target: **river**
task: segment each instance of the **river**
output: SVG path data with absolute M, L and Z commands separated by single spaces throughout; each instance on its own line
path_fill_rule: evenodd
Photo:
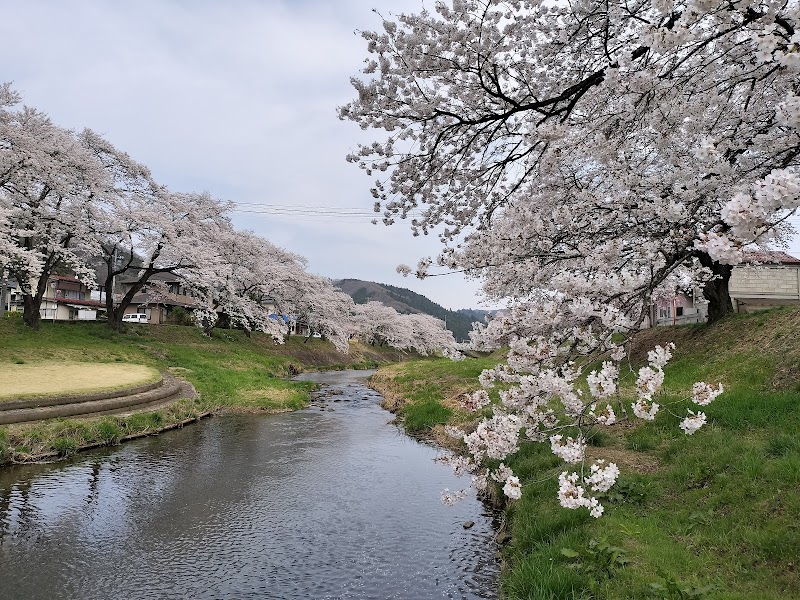
M 307 410 L 277 415 L 228 415 L 110 449 L 88 452 L 66 463 L 0 468 L 0 596 L 1 600 L 206 598 L 211 599 L 357 599 L 496 598 L 498 567 L 490 517 L 472 494 L 452 508 L 440 503 L 442 488 L 459 489 L 469 482 L 455 478 L 448 467 L 432 462 L 438 451 L 403 434 L 379 404 L 381 397 L 365 386 L 366 372 L 345 371 L 301 376 L 324 385 Z M 461 525 L 468 520 L 476 523 L 468 530 Z

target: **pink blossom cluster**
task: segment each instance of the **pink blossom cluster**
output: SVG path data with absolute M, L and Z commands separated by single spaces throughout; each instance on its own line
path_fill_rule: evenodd
M 664 381 L 664 367 L 672 356 L 671 352 L 674 348 L 674 343 L 669 343 L 666 347 L 658 346 L 648 353 L 649 365 L 639 369 L 636 385 L 638 398 L 631 406 L 635 415 L 643 420 L 652 421 L 660 408 L 659 404 L 653 401 L 653 397 L 660 389 Z
M 706 423 L 706 415 L 702 412 L 694 412 L 689 409 L 689 415 L 680 423 L 680 427 L 687 435 L 691 435 Z
M 471 394 L 462 394 L 460 405 L 462 409 L 472 412 L 475 412 L 479 410 L 490 403 L 489 394 L 484 390 L 479 390 Z
M 584 478 L 584 483 L 589 486 L 593 491 L 604 492 L 608 491 L 615 483 L 620 473 L 618 468 L 615 463 L 610 463 L 604 467 L 605 460 L 600 459 L 590 466 L 590 475 Z
M 581 436 L 576 439 L 570 437 L 564 438 L 561 434 L 550 436 L 551 449 L 554 454 L 566 462 L 572 464 L 583 462 L 586 448 L 586 441 Z
M 467 434 L 463 438 L 469 452 L 477 461 L 485 457 L 500 459 L 514 453 L 518 450 L 519 438 L 519 433 L 522 423 L 518 416 L 502 412 L 496 409 L 492 418 L 484 419 L 473 433 Z
M 501 463 L 496 470 L 491 473 L 491 478 L 497 482 L 502 483 L 506 482 L 509 478 L 513 476 L 513 471 L 508 467 L 502 463 Z
M 570 509 L 575 509 L 583 507 L 588 508 L 591 516 L 597 518 L 603 514 L 604 508 L 595 497 L 586 496 L 584 487 L 578 484 L 579 476 L 576 472 L 568 473 L 565 471 L 559 475 L 559 481 L 558 498 L 561 506 Z
M 701 406 L 705 406 L 709 404 L 717 397 L 722 394 L 724 390 L 721 382 L 716 389 L 704 382 L 697 382 L 693 384 L 692 391 L 692 398 L 693 402 Z
M 597 424 L 608 426 L 612 425 L 616 422 L 617 418 L 612 406 L 608 403 L 599 413 L 596 409 L 596 404 L 591 404 L 590 409 L 589 416 L 593 418 Z
M 663 369 L 672 357 L 672 353 L 671 351 L 675 349 L 675 344 L 671 342 L 664 347 L 658 345 L 652 350 L 648 352 L 648 363 L 655 369 Z
M 588 508 L 591 516 L 598 518 L 603 514 L 604 508 L 595 497 L 586 495 L 587 486 L 596 492 L 606 492 L 613 486 L 619 475 L 619 470 L 615 463 L 609 463 L 606 467 L 601 459 L 590 466 L 590 475 L 582 478 L 583 486 L 578 484 L 581 478 L 577 473 L 562 472 L 559 477 L 559 485 L 558 496 L 561 506 L 571 509 L 584 507 Z
M 505 484 L 503 487 L 503 492 L 505 496 L 513 500 L 516 500 L 520 498 L 522 493 L 519 479 L 515 476 L 511 476 L 506 479 Z
M 619 369 L 615 364 L 609 361 L 603 361 L 601 371 L 592 371 L 587 377 L 587 382 L 590 394 L 594 397 L 600 399 L 608 398 L 616 393 L 617 389 L 617 378 L 619 374 Z

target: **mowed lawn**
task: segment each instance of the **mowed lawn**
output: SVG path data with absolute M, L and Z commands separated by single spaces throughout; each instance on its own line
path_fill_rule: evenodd
M 120 389 L 130 388 L 156 381 L 161 377 L 158 370 L 149 366 L 135 364 L 76 362 L 53 362 L 48 361 L 20 364 L 0 364 L 0 401 L 19 398 L 65 395 L 70 396 Z

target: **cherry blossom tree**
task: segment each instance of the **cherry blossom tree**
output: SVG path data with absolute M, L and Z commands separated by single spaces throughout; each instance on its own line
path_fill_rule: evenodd
M 411 331 L 411 340 L 410 348 L 415 350 L 424 356 L 441 352 L 452 358 L 458 357 L 455 340 L 451 331 L 446 328 L 444 322 L 430 315 L 419 313 L 402 315 L 405 326 Z
M 436 10 L 384 21 L 384 32 L 364 32 L 370 55 L 364 70 L 368 80 L 352 79 L 360 97 L 340 109 L 340 117 L 389 132 L 386 139 L 362 146 L 347 158 L 371 174 L 389 173 L 371 189 L 386 222 L 419 214 L 411 223 L 415 233 L 429 233 L 442 225 L 441 238 L 451 243 L 438 262 L 473 273 L 506 265 L 509 280 L 521 281 L 534 274 L 533 288 L 561 269 L 597 279 L 624 269 L 638 280 L 627 287 L 644 302 L 679 268 L 689 265 L 710 303 L 709 314 L 712 321 L 732 310 L 726 284 L 743 245 L 781 235 L 781 222 L 798 204 L 798 67 L 797 2 L 644 2 L 634 5 L 593 1 L 552 6 L 536 2 L 463 1 L 436 4 Z M 465 254 L 459 237 L 472 231 Z
M 382 32 L 365 32 L 369 54 L 362 79 L 352 79 L 359 98 L 339 109 L 340 117 L 387 133 L 375 143 L 362 145 L 347 158 L 376 179 L 372 192 L 385 223 L 410 218 L 414 234 L 437 232 L 445 246 L 435 262 L 483 279 L 487 296 L 511 301 L 511 313 L 475 330 L 474 342 L 484 347 L 510 346 L 507 363 L 482 374 L 483 390 L 465 399 L 465 408 L 482 409 L 494 398 L 492 413 L 473 433 L 453 432 L 465 441 L 471 457 L 458 468 L 475 471 L 479 487 L 490 478 L 501 482 L 508 497 L 519 498 L 519 482 L 505 465 L 479 470 L 516 451 L 522 438 L 550 443 L 554 453 L 582 468 L 559 478 L 559 501 L 568 508 L 587 507 L 595 517 L 603 512 L 592 491 L 605 492 L 617 476 L 616 465 L 584 465 L 586 438 L 592 428 L 610 425 L 621 418 L 653 419 L 660 407 L 656 400 L 672 348 L 656 348 L 636 374 L 638 399 L 629 407 L 611 404 L 626 347 L 619 342 L 641 325 L 652 298 L 686 282 L 703 288 L 712 322 L 732 310 L 727 283 L 745 245 L 781 242 L 789 232 L 785 219 L 800 206 L 800 78 L 800 12 L 798 1 L 646 1 L 634 4 L 591 1 L 553 5 L 535 1 L 457 0 L 437 3 L 434 11 L 384 19 Z M 703 407 L 723 390 L 698 381 L 691 392 L 694 403 Z M 689 435 L 706 421 L 703 412 L 690 412 L 679 425 Z M 422 258 L 417 275 L 426 276 L 434 260 Z M 584 366 L 596 361 L 603 366 L 587 373 Z
M 28 107 L 17 108 L 20 98 L 7 83 L 0 86 L 0 244 L 2 248 L 3 262 L 17 282 L 23 295 L 25 324 L 38 329 L 40 321 L 40 307 L 50 275 L 60 269 L 67 269 L 75 273 L 84 283 L 92 284 L 94 275 L 86 260 L 93 243 L 92 225 L 96 218 L 95 199 L 111 185 L 105 172 L 85 146 L 82 138 L 71 131 L 55 126 L 45 114 Z
M 103 169 L 111 184 L 105 189 L 103 194 L 94 198 L 95 218 L 92 224 L 93 236 L 93 245 L 90 252 L 92 259 L 99 260 L 104 264 L 106 277 L 100 284 L 104 294 L 109 326 L 117 330 L 120 326 L 124 309 L 115 313 L 116 299 L 114 286 L 118 276 L 132 276 L 144 262 L 137 252 L 142 239 L 141 235 L 147 227 L 146 217 L 142 211 L 160 203 L 167 194 L 167 190 L 155 182 L 149 170 L 100 136 L 89 130 L 84 130 L 81 135 L 83 142 Z
M 371 301 L 355 306 L 355 319 L 358 337 L 368 344 L 381 346 L 386 345 L 401 349 L 411 347 L 412 330 L 395 309 L 377 301 Z
M 430 315 L 417 313 L 407 314 L 400 314 L 393 308 L 376 301 L 371 301 L 361 305 L 356 305 L 355 310 L 358 336 L 367 343 L 383 345 L 385 344 L 401 350 L 413 350 L 423 355 L 427 355 L 441 352 L 455 356 L 455 341 L 451 332 L 445 328 L 443 322 Z
M 338 351 L 345 353 L 349 352 L 349 341 L 355 332 L 353 317 L 355 306 L 352 298 L 334 287 L 330 279 L 305 272 L 296 274 L 299 276 L 285 282 L 280 306 L 285 307 L 285 313 L 289 314 L 308 327 L 309 337 L 314 333 L 318 333 L 330 341 Z
M 242 251 L 261 252 L 262 247 L 254 248 L 251 240 L 233 229 L 227 215 L 232 205 L 212 198 L 209 194 L 175 193 L 157 183 L 147 168 L 134 160 L 101 137 L 88 130 L 81 134 L 82 139 L 104 171 L 111 185 L 93 201 L 98 216 L 94 222 L 94 239 L 93 254 L 106 265 L 105 298 L 109 325 L 116 330 L 121 326 L 123 315 L 137 293 L 144 289 L 153 294 L 158 294 L 159 286 L 153 275 L 170 274 L 180 279 L 202 297 L 204 321 L 209 333 L 216 324 L 217 310 L 225 310 L 236 325 L 265 331 L 274 329 L 248 294 Z M 114 282 L 119 276 L 129 279 L 127 291 L 118 298 L 114 292 Z
M 218 200 L 206 193 L 177 193 L 161 188 L 152 197 L 135 194 L 116 207 L 121 211 L 117 216 L 126 226 L 117 231 L 117 237 L 110 237 L 102 246 L 105 261 L 110 265 L 116 253 L 122 251 L 127 264 L 112 268 L 106 283 L 109 326 L 119 329 L 126 309 L 131 303 L 135 295 L 148 285 L 154 275 L 168 273 L 182 279 L 214 281 L 218 276 L 223 262 L 219 255 L 218 242 L 230 234 L 231 225 L 227 214 L 232 204 Z M 108 292 L 111 288 L 111 276 L 123 270 L 125 275 L 132 279 L 127 290 L 117 303 Z
M 287 330 L 282 315 L 271 309 L 286 305 L 285 287 L 286 281 L 300 280 L 305 272 L 305 260 L 276 246 L 251 232 L 240 232 L 232 229 L 215 239 L 218 258 L 212 274 L 191 270 L 186 277 L 187 284 L 195 293 L 202 308 L 194 312 L 206 334 L 210 335 L 219 322 L 220 315 L 225 315 L 231 326 L 248 331 L 258 331 L 272 335 L 276 341 L 282 342 Z

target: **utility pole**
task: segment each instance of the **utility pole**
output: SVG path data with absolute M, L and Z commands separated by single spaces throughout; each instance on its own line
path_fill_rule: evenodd
M 2 307 L 1 312 L 4 314 L 7 309 L 8 284 L 8 273 L 4 270 L 0 272 L 0 307 Z

